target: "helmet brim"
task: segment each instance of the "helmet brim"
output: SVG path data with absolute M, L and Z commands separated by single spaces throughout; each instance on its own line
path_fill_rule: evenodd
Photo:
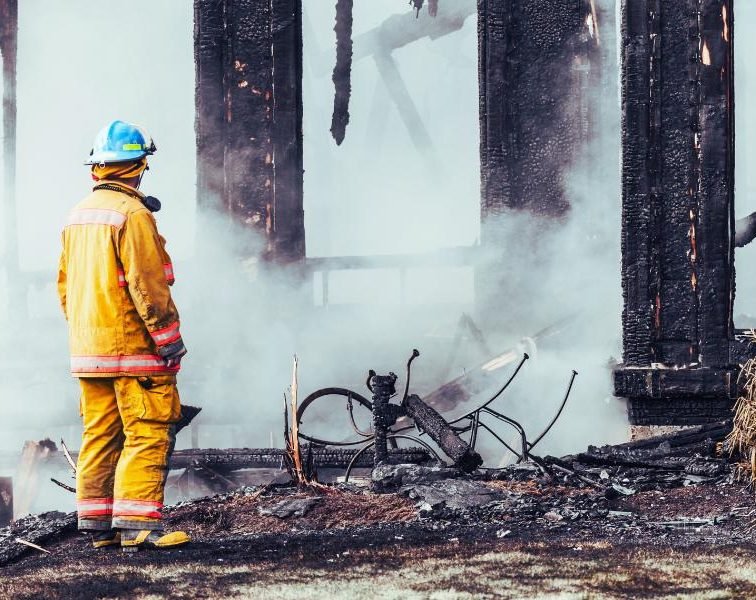
M 148 155 L 149 153 L 143 150 L 136 150 L 134 151 L 121 151 L 117 152 L 113 151 L 107 152 L 101 152 L 91 155 L 84 165 L 113 164 L 127 162 L 134 162 L 140 160 Z

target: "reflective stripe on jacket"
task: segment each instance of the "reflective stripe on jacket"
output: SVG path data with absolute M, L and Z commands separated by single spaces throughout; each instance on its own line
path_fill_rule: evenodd
M 178 367 L 168 368 L 158 352 L 159 348 L 180 339 L 178 312 L 172 300 L 169 287 L 174 281 L 172 263 L 165 249 L 165 240 L 159 235 L 154 217 L 141 202 L 139 192 L 120 183 L 104 182 L 121 188 L 124 192 L 107 189 L 96 190 L 72 209 L 63 232 L 63 248 L 59 265 L 58 289 L 62 307 L 68 321 L 71 357 L 71 373 L 78 377 L 111 377 L 129 375 L 137 376 L 177 373 Z

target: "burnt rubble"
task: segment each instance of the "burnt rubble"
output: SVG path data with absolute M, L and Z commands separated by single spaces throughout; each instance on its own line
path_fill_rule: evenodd
M 558 535 L 621 540 L 696 539 L 715 539 L 723 543 L 748 539 L 754 510 L 752 493 L 736 481 L 731 463 L 719 454 L 730 424 L 726 422 L 644 440 L 599 448 L 591 447 L 575 455 L 537 459 L 499 469 L 481 470 L 467 474 L 453 467 L 404 464 L 381 464 L 373 470 L 369 486 L 352 483 L 298 487 L 290 483 L 241 488 L 233 492 L 186 501 L 165 509 L 167 526 L 187 528 L 199 543 L 217 544 L 271 534 L 282 536 L 317 536 L 319 531 L 348 536 L 367 535 L 371 543 L 392 537 L 422 540 L 424 531 L 459 536 L 460 527 L 469 539 Z M 0 566 L 36 551 L 15 541 L 17 537 L 56 552 L 56 545 L 70 539 L 75 529 L 75 514 L 50 513 L 22 518 L 8 528 L 0 529 Z
M 35 515 L 29 515 L 18 520 L 8 527 L 0 529 L 0 566 L 12 562 L 30 551 L 29 547 L 18 541 L 19 539 L 38 545 L 44 545 L 55 542 L 63 537 L 76 531 L 76 514 L 54 511 Z
M 318 497 L 312 497 L 308 498 L 304 498 L 286 499 L 271 507 L 258 509 L 259 514 L 266 516 L 274 516 L 283 519 L 293 516 L 302 517 L 306 515 L 311 509 L 321 502 L 322 498 Z

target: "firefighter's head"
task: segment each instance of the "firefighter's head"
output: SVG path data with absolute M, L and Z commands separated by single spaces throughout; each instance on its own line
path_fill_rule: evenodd
M 156 151 L 156 147 L 152 139 L 138 126 L 119 120 L 115 120 L 104 126 L 96 136 L 89 158 L 85 164 L 91 165 L 92 176 L 95 181 L 106 180 L 117 180 L 137 189 L 144 173 L 148 169 L 147 162 L 147 156 L 152 154 Z

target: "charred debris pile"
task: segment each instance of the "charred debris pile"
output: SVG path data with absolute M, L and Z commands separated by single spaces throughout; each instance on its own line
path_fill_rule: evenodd
M 466 474 L 462 469 L 427 460 L 425 464 L 391 464 L 387 461 L 373 468 L 369 482 L 361 479 L 346 483 L 297 485 L 292 481 L 256 487 L 243 487 L 227 493 L 182 502 L 165 510 L 168 525 L 190 529 L 198 542 L 210 544 L 261 538 L 284 552 L 286 540 L 331 533 L 348 537 L 351 544 L 397 540 L 423 539 L 422 531 L 431 536 L 468 535 L 473 539 L 547 535 L 582 536 L 580 539 L 645 540 L 682 534 L 728 542 L 747 538 L 754 511 L 753 494 L 735 480 L 733 465 L 721 454 L 724 441 L 731 428 L 730 421 L 615 446 L 590 447 L 583 453 L 561 457 L 535 457 L 501 469 L 477 469 Z M 0 532 L 0 565 L 30 553 L 55 552 L 58 545 L 75 543 L 75 515 L 56 512 L 22 518 Z
M 536 435 L 529 435 L 519 422 L 494 408 L 530 356 L 508 350 L 424 396 L 411 393 L 412 363 L 420 354 L 415 349 L 407 362 L 403 390 L 397 391 L 397 375 L 369 372 L 366 384 L 370 399 L 352 390 L 330 387 L 315 391 L 298 403 L 296 360 L 285 416 L 286 449 L 191 449 L 174 452 L 171 463 L 173 487 L 186 490 L 196 479 L 218 494 L 181 502 L 165 510 L 169 524 L 189 529 L 198 541 L 245 535 L 296 534 L 311 531 L 355 531 L 380 527 L 432 530 L 465 527 L 506 537 L 515 531 L 585 530 L 586 535 L 622 535 L 629 528 L 644 534 L 659 528 L 700 528 L 737 522 L 747 527 L 750 520 L 733 518 L 756 514 L 751 493 L 737 481 L 738 466 L 727 447 L 733 421 L 704 425 L 618 445 L 587 448 L 584 452 L 559 458 L 535 453 L 538 445 L 561 416 L 577 374 L 574 370 L 568 378 L 566 390 L 550 422 Z M 29 552 L 45 552 L 57 540 L 71 538 L 75 514 L 50 513 L 22 518 L 0 532 L 0 565 Z M 62 445 L 61 451 L 49 441 L 26 446 L 16 514 L 24 514 L 50 469 L 68 466 L 75 472 L 75 454 Z M 479 431 L 488 432 L 516 462 L 496 469 L 485 465 L 476 448 Z M 310 414 L 320 404 L 332 420 L 340 404 L 353 431 L 331 431 L 337 438 L 323 439 L 314 427 L 319 420 Z M 475 409 L 468 410 L 470 402 L 501 377 L 502 370 L 511 371 L 503 385 Z M 261 486 L 247 486 L 239 473 L 278 473 Z M 708 507 L 699 502 L 690 504 L 690 491 L 706 485 L 707 492 L 692 495 L 713 498 Z M 199 411 L 186 406 L 181 424 L 187 426 Z M 449 421 L 443 415 L 463 406 L 467 412 Z M 493 426 L 512 428 L 515 443 Z M 54 479 L 57 485 L 75 492 L 72 487 Z M 740 530 L 730 529 L 726 535 L 737 536 Z

